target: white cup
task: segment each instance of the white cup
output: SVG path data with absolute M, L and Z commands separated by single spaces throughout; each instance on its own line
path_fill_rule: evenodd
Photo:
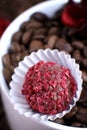
M 87 128 L 79 128 L 66 126 L 55 123 L 48 121 L 40 121 L 32 117 L 24 117 L 24 116 L 19 114 L 16 110 L 15 111 L 13 105 L 10 101 L 9 90 L 8 88 L 2 72 L 3 68 L 2 57 L 7 51 L 9 47 L 11 42 L 11 38 L 14 32 L 15 32 L 19 30 L 19 26 L 25 21 L 29 19 L 29 18 L 34 12 L 39 11 L 44 13 L 50 17 L 54 14 L 56 10 L 60 9 L 62 6 L 68 2 L 68 0 L 52 0 L 54 1 L 49 1 L 43 2 L 27 10 L 16 18 L 9 26 L 4 33 L 1 39 L 0 44 L 0 83 L 1 91 L 0 89 L 2 100 L 6 114 L 8 120 L 9 126 L 10 126 L 12 130 L 44 130 L 84 130 L 82 129 L 87 130 Z

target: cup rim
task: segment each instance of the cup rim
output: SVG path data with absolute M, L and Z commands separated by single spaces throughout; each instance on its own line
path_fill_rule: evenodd
M 0 44 L 3 45 L 2 48 L 2 52 L 3 50 L 4 45 L 3 44 L 5 41 L 9 41 L 7 42 L 9 43 L 11 39 L 11 37 L 15 31 L 16 32 L 19 28 L 19 24 L 20 26 L 22 22 L 28 20 L 31 14 L 35 12 L 36 11 L 40 11 L 43 7 L 44 5 L 44 8 L 54 5 L 58 4 L 59 1 L 62 5 L 61 6 L 65 5 L 68 1 L 69 0 L 60 0 L 62 1 L 57 0 L 53 1 L 52 0 L 50 1 L 45 1 L 38 4 L 34 6 L 33 6 L 30 8 L 26 10 L 16 18 L 12 21 L 12 22 L 7 28 L 3 34 L 0 40 Z M 86 130 L 87 128 L 82 128 L 69 126 L 58 124 L 54 122 L 48 121 L 40 121 L 40 123 L 45 125 L 56 130 L 58 130 L 59 127 L 60 129 L 61 130 L 65 130 L 63 129 L 71 130 L 69 129 L 73 130 L 73 129 L 77 130 L 81 130 L 82 129 Z M 9 92 L 9 90 L 6 83 L 3 75 L 2 72 L 3 67 L 2 62 L 2 58 L 3 54 L 5 54 L 4 52 L 1 53 L 0 51 L 0 78 L 1 76 L 0 83 L 0 92 L 3 91 L 7 97 L 8 98 L 10 99 Z M 25 19 L 23 21 L 22 17 L 23 19 L 24 14 L 25 15 Z M 29 12 L 30 14 L 27 15 L 29 16 L 28 18 L 26 14 Z M 17 25 L 14 29 L 14 25 L 17 24 Z M 22 19 L 22 21 L 20 23 L 20 19 Z M 50 14 L 50 18 L 52 15 L 53 14 Z M 56 7 L 55 11 L 57 9 L 57 5 Z M 6 49 L 5 52 L 7 49 L 6 47 Z M 7 36 L 8 36 L 7 38 L 6 35 Z M 6 40 L 5 39 L 6 36 L 6 38 Z M 45 11 L 46 13 L 46 10 Z M 9 32 L 11 33 L 8 33 Z

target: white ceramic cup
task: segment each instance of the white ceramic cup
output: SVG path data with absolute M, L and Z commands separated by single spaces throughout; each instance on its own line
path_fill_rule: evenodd
M 54 14 L 56 10 L 60 9 L 62 6 L 68 2 L 68 0 L 52 0 L 54 1 L 49 1 L 43 2 L 27 10 L 15 19 L 9 26 L 4 33 L 1 39 L 0 44 L 0 83 L 1 91 L 0 89 L 2 100 L 6 114 L 8 120 L 9 126 L 10 126 L 12 130 L 44 130 L 84 130 L 82 129 L 87 130 L 87 128 L 79 128 L 66 126 L 55 123 L 48 121 L 40 121 L 32 117 L 24 117 L 24 116 L 19 114 L 16 110 L 15 111 L 13 105 L 10 101 L 9 90 L 6 83 L 2 72 L 3 68 L 2 57 L 7 51 L 10 45 L 12 34 L 13 36 L 13 33 L 19 30 L 19 26 L 25 21 L 29 19 L 29 18 L 34 12 L 39 11 L 44 13 L 50 17 Z

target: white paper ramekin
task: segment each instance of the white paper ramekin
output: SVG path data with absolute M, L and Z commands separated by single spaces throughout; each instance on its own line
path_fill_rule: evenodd
M 78 100 L 79 99 L 82 88 L 82 74 L 80 70 L 79 71 L 79 66 L 76 62 L 75 64 L 75 59 L 71 58 L 71 56 L 63 51 L 59 52 L 57 49 L 51 50 L 49 49 L 43 50 L 42 49 L 36 52 L 33 52 L 28 56 L 25 57 L 23 61 L 19 62 L 19 64 L 17 68 L 15 68 L 14 72 L 15 72 L 12 77 L 12 81 L 10 83 L 10 88 L 11 86 L 10 92 L 11 100 L 14 105 L 14 108 L 20 112 L 18 113 L 20 113 L 28 117 L 28 116 L 32 116 L 41 120 L 49 120 L 47 119 L 53 120 L 57 118 L 61 118 L 67 113 L 71 111 L 71 110 Z M 63 111 L 64 112 L 58 113 L 54 115 L 43 114 L 38 112 L 33 111 L 27 102 L 24 95 L 23 96 L 21 92 L 22 90 L 25 78 L 25 75 L 30 67 L 34 65 L 40 61 L 43 60 L 45 62 L 49 62 L 49 61 L 57 63 L 61 66 L 62 65 L 66 67 L 67 68 L 69 68 L 72 75 L 76 81 L 77 85 L 76 95 L 75 96 L 72 101 L 69 105 L 68 109 Z

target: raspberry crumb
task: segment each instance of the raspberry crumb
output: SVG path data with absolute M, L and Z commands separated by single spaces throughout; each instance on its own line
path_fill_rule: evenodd
M 27 101 L 31 108 L 36 111 L 40 112 L 44 114 L 51 114 L 51 115 L 59 113 L 67 109 L 68 106 L 72 100 L 75 95 L 76 91 L 76 83 L 73 77 L 70 72 L 70 70 L 63 66 L 60 66 L 56 63 L 52 62 L 48 62 L 44 63 L 44 61 L 41 61 L 31 67 L 28 71 L 25 77 L 25 81 L 23 85 L 22 94 L 25 95 Z

